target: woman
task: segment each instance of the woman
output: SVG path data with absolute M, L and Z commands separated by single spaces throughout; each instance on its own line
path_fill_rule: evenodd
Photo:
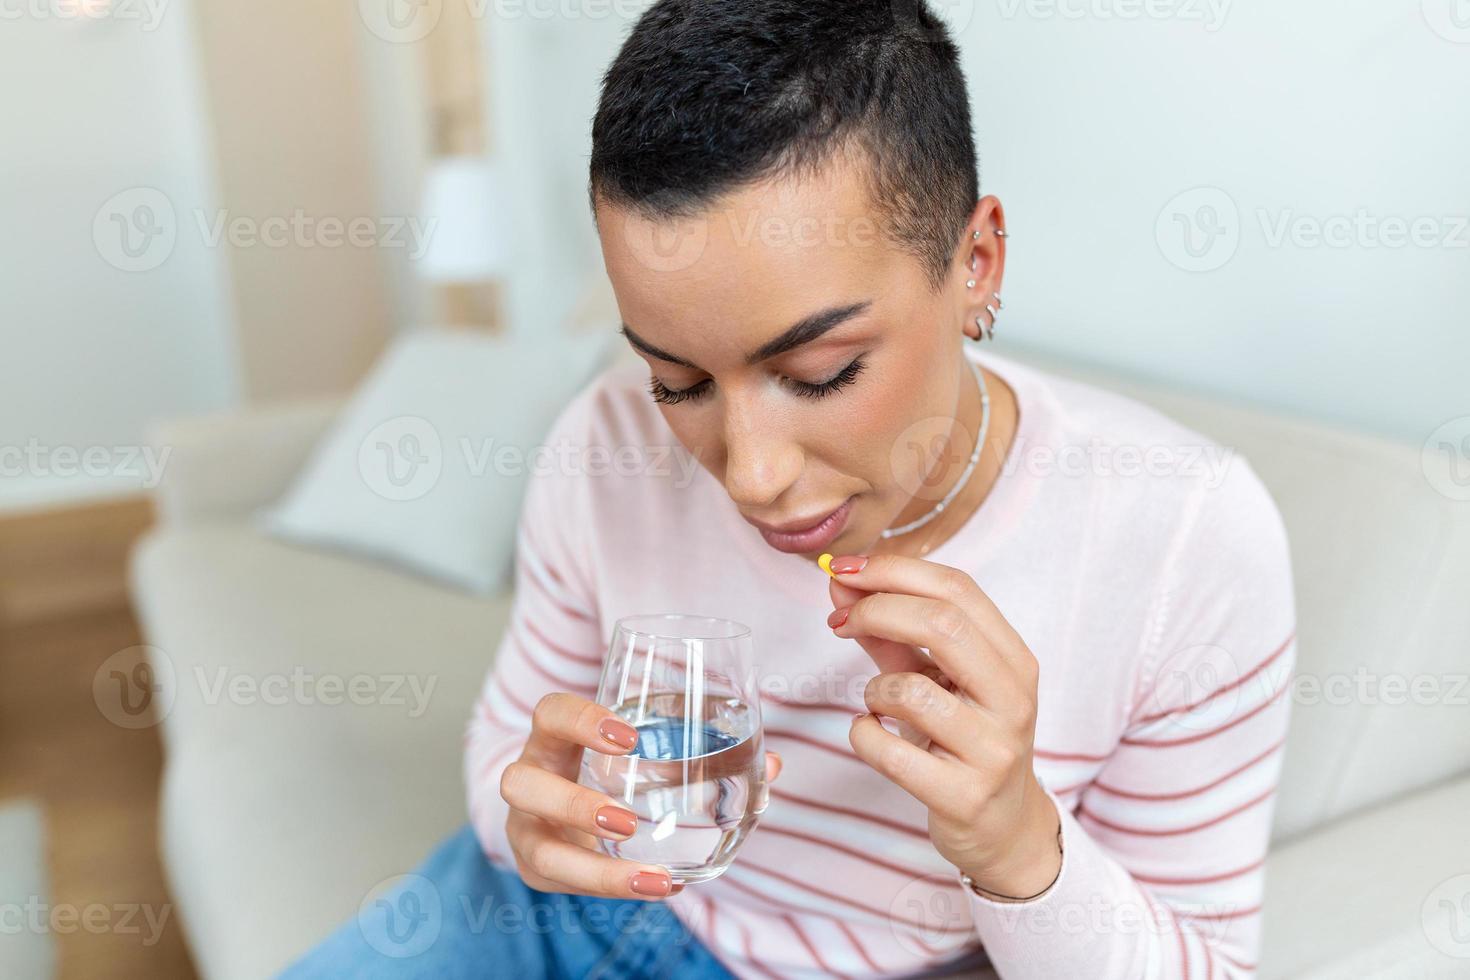
M 991 965 L 1004 978 L 1242 977 L 1252 974 L 1260 935 L 1263 864 L 1290 703 L 1280 696 L 1296 655 L 1287 543 L 1275 508 L 1248 464 L 1139 405 L 966 346 L 991 336 L 1001 305 L 1007 229 L 999 201 L 979 196 L 967 97 L 954 46 L 923 6 L 866 0 L 662 0 L 639 21 L 607 75 L 592 133 L 591 202 L 627 340 L 648 370 L 607 373 L 564 412 L 551 444 L 614 455 L 632 448 L 638 467 L 568 468 L 533 480 L 522 515 L 515 610 L 467 737 L 466 770 L 471 824 L 383 905 L 401 928 L 352 924 L 292 971 L 292 976 L 927 976 Z M 636 815 L 575 780 L 582 750 L 626 754 L 637 733 L 592 700 L 609 626 L 620 615 L 657 609 L 720 616 L 750 624 L 758 641 L 772 802 L 731 868 L 713 882 L 675 887 L 664 868 L 611 858 L 596 843 L 628 837 Z M 429 941 L 399 939 L 430 906 L 436 909 Z M 814 562 L 835 553 L 830 580 Z

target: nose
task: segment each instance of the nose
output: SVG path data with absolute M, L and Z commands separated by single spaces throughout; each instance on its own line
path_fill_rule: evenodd
M 729 399 L 724 428 L 726 454 L 724 484 L 728 496 L 742 511 L 756 511 L 771 507 L 786 489 L 797 481 L 803 465 L 803 454 L 800 444 L 780 421 L 760 411 L 758 404 L 743 402 L 737 403 Z

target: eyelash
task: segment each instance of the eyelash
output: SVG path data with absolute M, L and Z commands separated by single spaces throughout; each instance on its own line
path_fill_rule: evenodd
M 787 378 L 787 383 L 792 386 L 794 393 L 800 397 L 818 399 L 835 393 L 852 384 L 865 367 L 861 358 L 857 358 L 828 381 L 820 383 L 809 383 Z M 648 387 L 653 400 L 659 404 L 674 405 L 684 401 L 699 398 L 706 394 L 712 384 L 712 379 L 705 379 L 686 389 L 670 389 L 656 378 L 651 378 Z

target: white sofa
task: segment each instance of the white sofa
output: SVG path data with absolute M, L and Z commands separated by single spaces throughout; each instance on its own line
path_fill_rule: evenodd
M 324 401 L 167 425 L 157 437 L 174 452 L 158 497 L 161 520 L 133 555 L 132 591 L 147 638 L 179 676 L 178 695 L 162 724 L 168 762 L 162 792 L 162 852 L 179 914 L 201 973 L 208 980 L 252 980 L 273 974 L 350 916 L 377 882 L 412 869 L 430 847 L 464 820 L 459 761 L 462 728 L 507 613 L 509 597 L 475 600 L 387 568 L 268 541 L 246 527 L 244 517 L 282 492 L 339 405 Z M 1268 873 L 1267 926 L 1262 978 L 1470 977 L 1469 949 L 1446 946 L 1451 891 L 1436 887 L 1470 868 L 1470 691 L 1454 687 L 1470 668 L 1470 506 L 1436 492 L 1422 471 L 1419 448 L 1394 445 L 1011 354 L 1139 397 L 1246 456 L 1272 490 L 1289 526 L 1298 580 L 1300 674 L 1352 679 L 1360 666 L 1378 677 L 1431 678 L 1439 703 L 1397 704 L 1391 692 L 1297 699 Z M 415 674 L 438 678 L 427 712 L 414 718 L 406 705 L 269 704 L 252 697 L 208 699 L 220 676 L 289 677 L 298 667 L 318 676 Z M 1470 914 L 1454 925 L 1470 939 Z

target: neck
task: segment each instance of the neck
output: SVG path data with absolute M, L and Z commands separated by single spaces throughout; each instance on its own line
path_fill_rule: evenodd
M 999 478 L 1005 457 L 1014 438 L 1018 416 L 1014 392 L 1000 379 L 987 370 L 985 378 L 990 400 L 990 423 L 978 462 L 969 479 L 952 502 L 928 523 L 913 531 L 875 542 L 871 553 L 923 556 L 953 536 L 980 507 Z M 962 374 L 954 419 L 946 447 L 932 470 L 937 484 L 922 494 L 914 496 L 891 524 L 896 527 L 920 518 L 931 511 L 961 478 L 980 430 L 983 409 L 980 391 L 967 358 L 962 358 L 958 369 Z

